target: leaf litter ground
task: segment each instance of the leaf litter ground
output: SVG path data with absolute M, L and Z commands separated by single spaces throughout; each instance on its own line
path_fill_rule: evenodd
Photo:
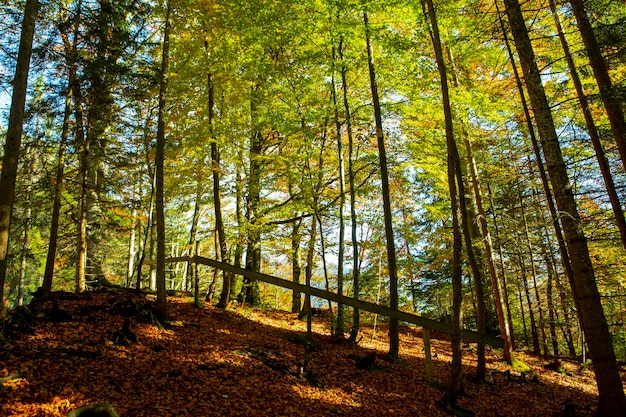
M 400 361 L 385 361 L 387 345 L 386 329 L 362 326 L 360 345 L 333 343 L 325 320 L 317 317 L 313 323 L 313 344 L 306 342 L 306 324 L 290 312 L 235 307 L 225 311 L 209 305 L 194 309 L 188 298 L 168 298 L 168 312 L 173 319 L 165 330 L 150 320 L 150 310 L 140 310 L 146 298 L 108 292 L 60 299 L 55 307 L 51 300 L 32 305 L 33 326 L 30 332 L 9 332 L 0 342 L 0 402 L 0 416 L 64 416 L 70 411 L 90 403 L 111 402 L 121 417 L 197 416 L 438 416 L 447 414 L 437 404 L 449 374 L 450 346 L 444 335 L 432 335 L 434 383 L 426 383 L 424 376 L 424 348 L 420 328 L 404 327 L 401 334 Z M 466 345 L 463 351 L 466 395 L 459 404 L 481 416 L 556 416 L 562 414 L 566 403 L 573 403 L 578 416 L 592 415 L 597 402 L 597 392 L 592 371 L 562 359 L 560 372 L 546 369 L 549 360 L 518 354 L 536 372 L 537 378 L 521 382 L 520 374 L 501 361 L 500 351 L 487 349 L 487 363 L 494 383 L 474 383 L 471 378 L 476 364 L 474 345 Z M 366 369 L 359 369 L 354 362 L 366 357 L 375 358 L 374 363 Z M 129 332 L 121 336 L 126 320 Z

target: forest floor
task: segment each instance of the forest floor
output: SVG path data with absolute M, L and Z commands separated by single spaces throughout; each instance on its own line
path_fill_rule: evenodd
M 104 402 L 112 404 L 121 417 L 195 416 L 443 416 L 447 413 L 437 405 L 449 374 L 450 344 L 443 335 L 432 334 L 434 383 L 425 382 L 424 353 L 421 328 L 402 327 L 399 362 L 386 360 L 387 340 L 386 329 L 362 326 L 360 345 L 333 343 L 326 321 L 316 316 L 313 323 L 313 344 L 306 341 L 306 324 L 291 313 L 234 306 L 225 311 L 207 304 L 198 309 L 192 306 L 189 298 L 169 297 L 168 312 L 172 319 L 163 329 L 152 320 L 151 305 L 145 297 L 131 297 L 130 293 L 106 292 L 83 295 L 59 294 L 57 306 L 50 300 L 31 303 L 30 314 L 10 315 L 0 339 L 0 416 L 65 416 L 69 411 L 91 403 Z M 547 369 L 552 360 L 521 353 L 516 355 L 531 367 L 536 376 L 521 382 L 521 374 L 503 362 L 499 351 L 487 349 L 487 365 L 494 383 L 476 383 L 471 379 L 476 363 L 475 345 L 465 345 L 463 351 L 466 394 L 458 403 L 480 416 L 561 416 L 567 403 L 574 404 L 577 416 L 591 416 L 597 403 L 597 392 L 592 371 L 572 361 L 562 360 L 562 373 Z

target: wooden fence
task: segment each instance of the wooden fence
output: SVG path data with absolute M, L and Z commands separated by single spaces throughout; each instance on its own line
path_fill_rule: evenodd
M 395 310 L 385 306 L 357 299 L 276 277 L 266 274 L 243 269 L 229 264 L 198 255 L 166 258 L 165 263 L 190 262 L 205 265 L 235 274 L 293 290 L 298 292 L 328 300 L 402 321 L 423 327 L 423 339 L 425 347 L 427 380 L 432 381 L 432 370 L 430 340 L 430 330 L 439 331 L 450 335 L 453 330 L 452 325 L 403 311 Z M 495 348 L 503 348 L 503 342 L 500 338 L 470 330 L 464 329 L 462 333 L 462 338 L 469 341 L 489 345 Z M 144 263 L 149 264 L 157 263 L 153 259 Z

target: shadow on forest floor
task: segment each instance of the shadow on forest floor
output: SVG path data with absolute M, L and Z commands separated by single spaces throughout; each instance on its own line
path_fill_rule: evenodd
M 104 292 L 77 297 L 67 296 L 59 299 L 57 309 L 48 301 L 32 306 L 34 323 L 32 332 L 9 334 L 0 341 L 0 378 L 19 373 L 21 377 L 9 380 L 0 387 L 0 416 L 64 416 L 71 410 L 90 403 L 105 402 L 113 404 L 121 417 L 158 416 L 319 416 L 324 415 L 365 416 L 432 416 L 447 415 L 437 405 L 449 372 L 450 355 L 449 342 L 433 335 L 432 346 L 435 384 L 424 381 L 424 354 L 419 328 L 402 328 L 400 362 L 385 361 L 387 337 L 380 327 L 373 338 L 371 325 L 362 327 L 360 346 L 333 343 L 326 322 L 314 320 L 314 344 L 305 343 L 306 323 L 298 320 L 295 314 L 279 311 L 267 311 L 237 307 L 224 311 L 208 305 L 195 309 L 188 299 L 170 297 L 168 307 L 172 322 L 166 331 L 149 322 L 149 312 L 121 311 L 117 308 L 126 305 L 132 310 L 146 305 L 143 296 L 130 298 L 130 293 Z M 477 384 L 470 378 L 477 361 L 473 346 L 468 344 L 464 350 L 465 395 L 459 403 L 481 416 L 559 416 L 568 398 L 575 403 L 577 416 L 592 415 L 598 400 L 592 372 L 567 361 L 562 362 L 568 375 L 543 368 L 548 360 L 520 354 L 537 374 L 537 382 L 520 382 L 518 378 L 506 379 L 507 369 L 514 377 L 518 374 L 501 361 L 498 350 L 486 350 L 494 384 Z M 123 328 L 125 319 L 120 313 L 130 316 L 129 329 L 136 337 L 136 343 L 125 346 L 112 343 L 113 335 Z M 374 353 L 376 358 L 370 370 L 357 369 L 354 359 Z M 64 312 L 59 318 L 50 315 L 51 311 Z

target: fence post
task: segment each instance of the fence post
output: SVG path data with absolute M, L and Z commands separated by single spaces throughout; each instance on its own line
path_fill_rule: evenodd
M 425 354 L 425 358 L 426 378 L 427 382 L 432 383 L 433 381 L 432 357 L 431 354 L 430 333 L 430 329 L 426 327 L 423 327 L 423 339 Z
M 196 241 L 195 244 L 194 255 L 193 259 L 194 265 L 193 264 L 194 272 L 194 304 L 195 308 L 200 306 L 199 299 L 199 287 L 198 266 L 197 259 L 198 253 L 199 241 Z

